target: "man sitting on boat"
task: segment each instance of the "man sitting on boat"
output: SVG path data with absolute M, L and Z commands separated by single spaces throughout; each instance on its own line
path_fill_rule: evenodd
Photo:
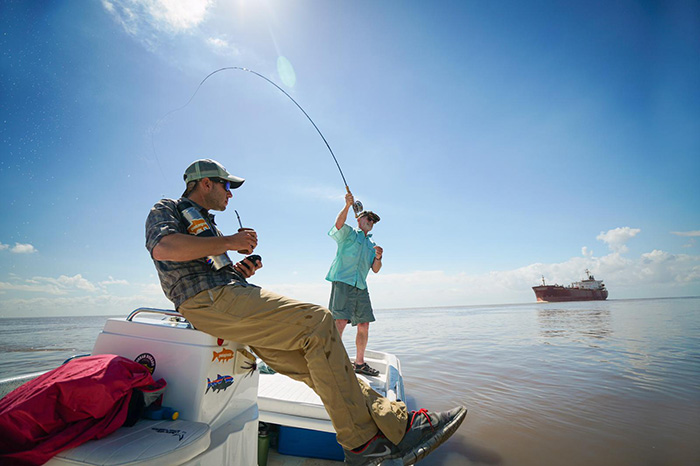
M 356 342 L 356 358 L 353 364 L 356 373 L 377 377 L 379 371 L 371 367 L 365 362 L 364 357 L 368 341 L 369 326 L 375 319 L 370 300 L 366 279 L 370 269 L 377 274 L 381 268 L 383 249 L 372 240 L 370 232 L 375 224 L 380 221 L 380 217 L 372 211 L 363 211 L 357 218 L 358 228 L 354 229 L 345 223 L 350 208 L 354 203 L 354 196 L 349 191 L 345 197 L 345 205 L 338 215 L 335 222 L 328 235 L 337 242 L 337 252 L 326 278 L 332 285 L 329 307 L 335 320 L 336 325 L 341 337 L 348 322 L 357 327 Z
M 466 415 L 466 408 L 460 407 L 441 413 L 431 413 L 424 410 L 408 413 L 404 402 L 391 402 L 357 379 L 329 310 L 317 305 L 295 301 L 246 282 L 262 265 L 258 258 L 231 263 L 226 251 L 252 252 L 258 244 L 257 232 L 243 228 L 233 235 L 222 235 L 208 210 L 225 211 L 232 196 L 231 189 L 239 188 L 245 180 L 232 175 L 218 162 L 208 159 L 193 161 L 184 174 L 186 189 L 180 200 L 162 199 L 151 210 L 146 222 L 146 244 L 156 267 L 163 290 L 179 312 L 198 329 L 216 337 L 250 346 L 261 359 L 275 371 L 306 383 L 319 395 L 335 429 L 338 442 L 343 446 L 347 464 L 377 464 L 388 459 L 401 458 L 405 464 L 421 459 L 455 432 Z M 209 230 L 215 235 L 205 236 L 201 232 Z

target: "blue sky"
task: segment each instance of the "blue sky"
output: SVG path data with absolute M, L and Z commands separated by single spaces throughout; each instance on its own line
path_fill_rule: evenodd
M 245 225 L 257 229 L 265 267 L 251 281 L 292 297 L 326 304 L 331 286 L 324 278 L 336 248 L 326 234 L 343 204 L 344 185 L 332 157 L 311 124 L 286 96 L 254 74 L 234 70 L 214 74 L 183 109 L 203 78 L 220 67 L 245 67 L 261 73 L 285 89 L 310 115 L 328 140 L 356 197 L 382 217 L 373 237 L 385 250 L 385 267 L 368 281 L 375 308 L 439 306 L 531 302 L 540 277 L 563 284 L 582 278 L 586 267 L 607 284 L 612 299 L 700 295 L 700 4 L 692 1 L 636 2 L 462 1 L 418 2 L 228 1 L 105 0 L 50 2 L 4 1 L 0 7 L 1 138 L 0 185 L 5 210 L 0 231 L 0 316 L 125 314 L 137 306 L 168 307 L 144 244 L 144 222 L 149 209 L 158 199 L 182 194 L 182 172 L 192 160 L 210 156 L 247 181 L 217 222 L 226 233 L 238 228 L 234 207 Z

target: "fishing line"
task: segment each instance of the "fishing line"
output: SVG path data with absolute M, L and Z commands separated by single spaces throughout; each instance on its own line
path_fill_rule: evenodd
M 291 97 L 288 93 L 274 82 L 263 75 L 253 70 L 242 67 L 224 67 L 212 72 L 202 80 L 193 94 L 185 104 L 178 108 L 170 111 L 158 120 L 151 135 L 151 139 L 154 153 L 156 160 L 160 166 L 155 150 L 155 146 L 153 138 L 153 134 L 161 122 L 171 114 L 181 110 L 188 106 L 192 101 L 206 80 L 215 74 L 227 70 L 237 70 L 249 72 L 263 79 L 274 86 L 292 101 L 306 117 L 309 120 L 320 136 L 328 149 L 339 171 L 346 189 L 347 193 L 350 193 L 349 187 L 339 163 L 328 142 L 316 124 L 298 102 Z M 356 218 L 363 209 L 362 203 L 358 200 L 353 204 L 353 208 Z

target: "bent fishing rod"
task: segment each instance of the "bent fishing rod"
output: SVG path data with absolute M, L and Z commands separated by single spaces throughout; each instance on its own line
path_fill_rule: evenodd
M 207 75 L 200 83 L 188 101 L 182 106 L 176 109 L 170 111 L 158 120 L 151 135 L 152 144 L 155 156 L 155 146 L 153 142 L 153 134 L 161 121 L 171 114 L 181 110 L 188 106 L 195 97 L 202 86 L 210 77 L 219 72 L 231 70 L 238 70 L 251 73 L 263 79 L 275 87 L 291 100 L 301 111 L 311 123 L 322 139 L 329 151 L 341 175 L 347 193 L 350 193 L 350 189 L 337 159 L 328 142 L 318 127 L 312 119 L 296 100 L 291 97 L 287 92 L 274 82 L 263 75 L 253 70 L 242 67 L 233 66 L 221 68 L 214 71 Z M 363 210 L 363 205 L 359 200 L 355 200 L 352 206 L 356 219 Z

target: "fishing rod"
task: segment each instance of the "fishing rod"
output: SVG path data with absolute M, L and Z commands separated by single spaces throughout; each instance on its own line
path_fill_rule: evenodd
M 162 117 L 158 121 L 154 127 L 154 132 L 162 120 L 171 114 L 187 107 L 194 98 L 204 83 L 208 79 L 213 75 L 220 72 L 230 70 L 238 70 L 251 73 L 263 79 L 274 86 L 292 101 L 306 117 L 309 120 L 320 136 L 328 149 L 339 171 L 348 194 L 350 194 L 350 189 L 337 159 L 328 142 L 316 124 L 298 102 L 291 97 L 288 93 L 274 82 L 263 75 L 253 70 L 242 67 L 233 66 L 221 68 L 214 71 L 209 74 L 202 80 L 193 94 L 187 102 L 182 106 L 167 113 Z M 356 219 L 363 210 L 363 205 L 359 200 L 355 200 L 352 206 Z M 153 142 L 153 132 L 152 134 L 152 143 L 155 156 L 155 146 Z

